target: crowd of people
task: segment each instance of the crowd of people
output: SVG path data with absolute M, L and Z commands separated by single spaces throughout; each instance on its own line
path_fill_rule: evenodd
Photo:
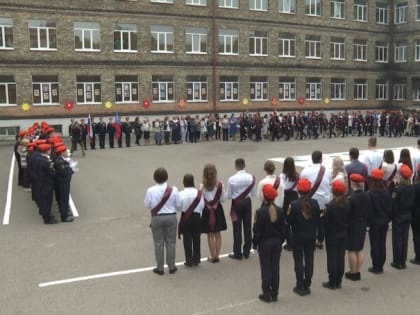
M 386 241 L 389 225 L 392 221 L 392 256 L 391 267 L 400 270 L 406 269 L 409 230 L 411 224 L 414 246 L 414 258 L 409 261 L 420 266 L 420 138 L 417 142 L 418 147 L 412 157 L 408 149 L 402 149 L 397 162 L 392 150 L 385 150 L 383 154 L 376 149 L 377 137 L 369 137 L 369 151 L 359 160 L 359 148 L 349 148 L 350 163 L 345 166 L 341 157 L 335 157 L 330 168 L 323 165 L 322 152 L 317 150 L 311 153 L 312 164 L 298 173 L 292 157 L 285 158 L 281 175 L 277 175 L 273 161 L 265 161 L 264 168 L 267 175 L 257 183 L 255 177 L 246 171 L 244 158 L 235 159 L 235 173 L 227 181 L 226 187 L 218 177 L 216 166 L 212 164 L 204 165 L 201 186 L 195 187 L 193 174 L 185 174 L 183 181 L 184 189 L 180 191 L 168 182 L 168 171 L 164 168 L 156 169 L 153 176 L 156 184 L 147 189 L 144 201 L 145 208 L 151 211 L 151 229 L 154 243 L 156 266 L 152 272 L 164 276 L 164 253 L 166 247 L 166 261 L 171 275 L 178 271 L 175 262 L 176 235 L 182 236 L 185 254 L 185 265 L 188 269 L 201 263 L 200 235 L 207 234 L 209 253 L 207 260 L 211 263 L 218 263 L 222 241 L 220 232 L 228 229 L 222 203 L 227 199 L 231 200 L 229 215 L 232 223 L 233 237 L 233 251 L 228 257 L 235 260 L 248 259 L 252 248 L 257 249 L 261 268 L 262 292 L 258 298 L 265 302 L 277 302 L 279 286 L 280 256 L 282 249 L 290 250 L 293 254 L 296 283 L 293 291 L 300 296 L 309 295 L 311 291 L 315 248 L 326 248 L 328 280 L 321 284 L 324 288 L 335 290 L 341 288 L 343 278 L 353 281 L 361 281 L 361 272 L 364 261 L 364 246 L 366 233 L 369 232 L 371 265 L 368 271 L 374 274 L 383 274 L 386 257 Z M 259 206 L 255 213 L 252 225 L 252 199 L 256 195 Z M 349 270 L 345 273 L 345 253 L 347 249 Z M 178 224 L 177 212 L 182 213 Z
M 70 158 L 70 153 L 60 136 L 53 134 L 55 130 L 45 122 L 40 123 L 42 124 L 35 123 L 27 129 L 19 132 L 14 148 L 14 152 L 18 167 L 18 185 L 32 194 L 32 199 L 36 204 L 45 224 L 55 224 L 59 222 L 52 213 L 53 200 L 55 196 L 62 222 L 72 222 L 74 218 L 69 205 L 70 186 L 72 174 L 77 171 L 77 163 Z
M 127 116 L 122 123 L 114 117 L 109 118 L 107 123 L 102 116 L 97 123 L 92 117 L 91 127 L 92 131 L 89 136 L 89 127 L 85 119 L 78 121 L 72 119 L 69 128 L 69 134 L 72 138 L 72 150 L 76 149 L 78 142 L 85 151 L 89 142 L 91 149 L 96 149 L 97 140 L 99 143 L 99 148 L 103 150 L 106 146 L 106 137 L 108 137 L 108 147 L 114 149 L 116 140 L 118 147 L 123 147 L 123 137 L 127 148 L 131 146 L 132 134 L 135 136 L 135 145 L 149 145 L 152 139 L 156 145 L 167 144 L 194 143 L 204 141 L 223 140 L 221 141 L 237 140 L 241 141 L 250 140 L 259 142 L 265 139 L 273 141 L 282 139 L 287 140 L 292 139 L 296 140 L 353 136 L 381 136 L 396 137 L 405 135 L 418 137 L 420 133 L 420 113 L 414 111 L 405 115 L 400 111 L 346 111 L 327 114 L 323 112 L 301 112 L 283 113 L 275 111 L 269 114 L 245 112 L 235 115 L 219 114 L 175 116 L 171 118 L 157 119 L 151 122 L 148 118 L 142 119 L 136 116 L 133 122 Z

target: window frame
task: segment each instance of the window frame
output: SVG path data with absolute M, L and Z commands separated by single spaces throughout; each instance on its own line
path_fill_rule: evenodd
M 152 76 L 152 102 L 155 103 L 173 103 L 175 100 L 175 85 L 173 76 Z M 157 88 L 157 94 L 153 91 Z M 162 92 L 164 92 L 164 97 L 161 96 L 163 96 Z M 159 97 L 155 98 L 155 95 Z
M 296 0 L 279 0 L 278 3 L 279 13 L 290 14 L 296 14 Z
M 187 27 L 186 29 L 185 27 L 186 48 L 186 54 L 208 54 L 207 50 L 208 44 L 207 38 L 208 36 L 208 30 L 204 28 L 199 28 Z M 200 49 L 200 51 L 193 50 L 196 45 L 195 43 L 197 39 L 198 36 L 198 41 Z M 188 50 L 188 39 L 190 35 L 191 37 L 191 51 Z M 202 47 L 203 43 L 202 41 L 202 37 L 204 37 L 205 41 L 205 51 L 202 51 Z
M 368 22 L 368 18 L 369 14 L 368 9 L 368 3 L 367 1 L 363 1 L 363 3 L 356 3 L 357 0 L 354 3 L 354 20 L 360 22 Z M 361 2 L 362 2 L 362 1 L 358 0 Z
M 78 78 L 76 78 L 76 104 L 79 105 L 101 104 L 102 100 L 102 85 L 100 80 L 98 81 L 90 80 L 78 81 Z M 82 85 L 83 100 L 81 103 L 79 100 L 79 89 Z M 89 92 L 93 93 L 92 94 L 92 101 L 88 101 L 87 98 L 88 100 L 87 93 Z M 99 96 L 95 94 L 98 89 L 99 86 Z M 87 86 L 88 88 L 89 86 L 90 91 L 88 91 Z
M 150 25 L 151 45 L 151 53 L 173 54 L 175 47 L 175 42 L 174 29 L 172 26 L 164 25 Z M 156 47 L 153 48 L 154 40 L 156 41 Z M 160 49 L 161 46 L 164 46 L 164 49 Z M 161 45 L 161 40 L 163 40 L 163 45 Z
M 407 61 L 407 46 L 408 46 L 406 42 L 397 43 L 399 42 L 395 43 L 394 54 L 394 62 L 397 63 L 406 63 Z
M 28 20 L 29 40 L 29 51 L 58 51 L 57 33 L 56 22 L 51 22 L 47 20 Z M 36 37 L 37 47 L 32 47 L 32 31 L 36 31 Z M 45 47 L 41 46 L 42 42 L 42 36 L 45 31 L 45 41 L 46 45 Z M 50 42 L 50 37 L 52 35 L 53 43 Z M 45 24 L 45 26 L 35 25 L 36 24 Z M 56 47 L 51 47 L 54 43 Z M 49 24 L 54 25 L 49 27 Z
M 331 100 L 340 101 L 346 100 L 347 95 L 347 91 L 346 80 L 342 78 L 331 78 L 330 86 L 331 90 Z
M 389 23 L 389 15 L 390 11 L 389 9 L 389 5 L 388 5 L 384 3 L 377 3 L 376 10 L 376 24 L 384 25 L 388 25 Z M 386 6 L 379 6 L 379 4 L 384 5 Z
M 74 50 L 76 51 L 89 52 L 100 52 L 101 50 L 100 45 L 101 47 L 100 34 L 100 27 L 99 23 L 93 22 L 87 22 L 86 21 L 86 25 L 91 23 L 91 28 L 79 26 L 75 24 L 80 23 L 79 25 L 80 25 L 85 22 L 78 22 L 74 22 L 73 28 L 74 34 Z M 77 31 L 81 31 L 81 42 L 82 48 L 77 48 L 76 45 L 76 33 Z M 96 32 L 99 40 L 99 48 L 93 48 L 94 46 L 94 41 L 93 39 Z M 90 48 L 86 48 L 85 45 L 85 39 L 86 33 L 89 33 Z M 93 28 L 95 23 L 96 25 L 97 23 L 98 28 Z
M 416 39 L 418 40 L 415 40 L 414 45 L 414 61 L 416 62 L 420 62 L 420 39 Z
M 389 98 L 389 88 L 388 81 L 378 80 L 376 81 L 375 90 L 375 99 L 378 100 L 388 100 Z
M 128 78 L 126 79 L 120 79 L 116 77 L 114 82 L 115 102 L 116 104 L 133 103 L 138 103 L 140 98 L 139 97 L 139 83 L 138 78 L 137 76 L 137 81 Z M 129 95 L 129 99 L 127 100 L 125 92 L 126 92 L 125 87 L 128 86 Z M 121 100 L 118 99 L 118 88 L 122 89 L 121 90 Z
M 357 79 L 359 80 L 354 80 L 354 100 L 359 100 L 361 101 L 368 100 L 368 81 L 365 79 Z
M 278 57 L 293 58 L 297 57 L 296 56 L 296 36 L 292 34 L 280 33 L 278 38 L 279 44 L 279 48 Z M 289 50 L 288 51 L 289 54 L 284 54 L 285 50 Z M 280 54 L 280 50 L 282 50 L 283 54 Z M 291 38 L 287 38 L 288 35 Z M 285 37 L 280 37 L 283 36 Z
M 268 56 L 268 40 L 269 36 L 268 32 L 262 31 L 253 31 L 249 38 L 249 55 L 252 56 Z M 261 33 L 265 33 L 265 37 L 261 35 L 262 36 L 257 36 L 256 33 Z M 252 45 L 252 41 L 253 43 L 254 52 L 251 52 Z M 264 50 L 265 48 L 265 52 L 264 54 Z M 260 51 L 258 54 L 258 50 Z
M 330 18 L 337 19 L 345 19 L 345 1 L 343 0 L 332 0 L 330 3 Z M 337 12 L 341 12 L 340 13 L 339 15 L 334 14 Z M 338 11 L 337 8 L 337 7 L 339 7 Z
M 320 0 L 305 0 L 305 15 L 308 16 L 320 17 L 321 16 L 322 8 L 322 1 Z
M 114 28 L 113 33 L 114 37 L 113 44 L 113 51 L 119 53 L 123 52 L 130 53 L 137 53 L 138 51 L 137 46 L 138 48 L 138 40 L 137 36 L 138 32 L 137 25 L 135 24 L 118 23 L 114 23 Z M 120 47 L 116 49 L 116 40 L 119 39 L 115 37 L 119 35 Z M 125 44 L 125 41 L 127 41 L 128 48 L 126 49 L 124 48 Z M 133 50 L 133 46 L 135 46 L 134 48 Z M 120 29 L 117 28 L 120 27 Z
M 237 30 L 225 29 L 220 29 L 218 33 L 218 54 L 221 55 L 239 55 L 239 31 Z M 227 51 L 227 47 L 231 47 L 230 52 Z M 235 38 L 236 38 L 236 46 L 238 47 L 235 47 Z M 223 37 L 223 43 L 220 42 Z M 228 39 L 230 39 L 230 43 L 228 43 Z M 235 53 L 235 48 L 236 48 L 237 51 Z M 223 51 L 221 51 L 221 48 L 223 48 Z M 231 33 L 233 34 L 229 34 L 229 32 Z
M 280 79 L 279 77 L 278 88 L 278 93 L 279 101 L 296 101 L 296 79 L 294 78 L 281 77 Z M 285 95 L 287 94 L 288 96 Z
M 313 39 L 307 38 L 309 39 L 305 39 L 305 58 L 308 59 L 322 59 L 321 52 L 321 40 L 319 39 Z
M 333 60 L 344 60 L 346 59 L 345 52 L 346 54 L 345 47 L 345 42 L 344 38 L 341 38 L 339 39 L 343 41 L 336 41 L 340 38 L 331 38 L 330 43 L 330 59 Z M 337 52 L 338 50 L 338 55 L 340 56 L 337 56 Z
M 32 91 L 33 105 L 36 106 L 55 105 L 59 105 L 60 103 L 60 98 L 59 87 L 58 76 L 56 81 L 48 81 L 44 80 L 40 81 L 32 81 Z M 39 85 L 39 87 L 38 92 L 41 94 L 38 96 L 35 95 L 35 86 L 36 86 Z M 55 85 L 57 93 L 57 95 L 53 95 L 53 85 Z M 36 102 L 35 96 L 40 98 L 40 102 Z M 45 94 L 48 94 L 47 98 L 50 100 L 48 101 L 45 100 Z M 56 98 L 56 101 L 53 101 L 53 97 Z M 49 89 L 45 90 L 45 88 L 46 87 Z
M 187 76 L 186 90 L 187 88 L 186 95 L 187 95 L 186 100 L 188 102 L 208 102 L 208 80 L 207 76 Z M 195 97 L 197 91 L 199 97 Z M 205 91 L 205 93 L 202 92 Z
M 367 42 L 366 40 L 356 39 L 353 42 L 353 61 L 363 62 L 367 62 L 368 60 L 367 55 L 368 57 L 368 50 L 367 52 L 368 46 Z
M 393 100 L 396 101 L 405 101 L 407 97 L 407 83 L 405 82 L 395 82 L 393 85 Z
M 0 108 L 3 107 L 17 106 L 17 87 L 16 82 L 10 80 L 6 80 L 4 81 L 0 81 L 0 86 L 3 86 L 4 88 L 5 102 L 3 103 L 0 102 Z M 14 102 L 12 102 L 13 100 L 10 99 L 10 89 L 14 87 Z M 7 81 L 9 82 L 4 82 Z
M 322 99 L 322 83 L 320 79 L 316 79 L 316 82 L 313 78 L 314 81 L 307 80 L 305 86 L 305 92 L 306 100 L 311 101 L 318 101 Z
M 224 76 L 219 78 L 219 101 L 222 102 L 226 102 L 239 101 L 239 77 L 235 76 L 230 76 L 224 77 Z M 227 89 L 231 96 L 232 97 L 228 98 L 227 97 L 228 93 L 227 92 L 226 93 Z M 236 81 L 232 80 L 236 78 Z M 221 98 L 223 94 L 224 98 Z
M 0 50 L 14 50 L 14 40 L 13 23 L 13 19 L 11 18 L 0 18 L 0 41 L 1 45 L 0 46 Z M 8 46 L 8 43 L 11 43 L 11 46 Z M 11 37 L 11 41 L 10 38 L 7 37 Z
M 249 0 L 249 10 L 254 11 L 268 11 L 268 0 Z
M 186 0 L 185 3 L 186 5 L 199 6 L 207 6 L 207 0 Z
M 389 44 L 386 42 L 376 42 L 375 45 L 375 62 L 378 63 L 388 63 L 389 61 Z M 385 44 L 386 45 L 381 45 L 381 44 Z M 380 57 L 382 58 L 377 58 Z
M 408 3 L 406 2 L 402 3 L 396 3 L 395 5 L 394 18 L 395 24 L 403 24 L 408 23 Z
M 235 9 L 239 9 L 239 0 L 218 0 L 218 7 L 220 8 Z M 213 0 L 215 1 L 217 0 Z
M 267 101 L 269 97 L 269 82 L 267 77 L 251 77 L 250 82 L 250 88 L 249 92 L 250 100 L 258 102 L 259 101 Z

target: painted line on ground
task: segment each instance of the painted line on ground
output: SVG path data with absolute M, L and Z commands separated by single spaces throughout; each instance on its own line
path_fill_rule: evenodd
M 13 180 L 14 175 L 14 171 L 15 161 L 16 161 L 14 153 L 13 152 L 12 156 L 9 174 L 8 185 L 7 190 L 6 201 L 4 211 L 3 221 L 2 225 L 8 225 L 10 221 L 10 217 L 12 200 Z
M 111 272 L 107 273 L 103 273 L 91 275 L 78 277 L 59 280 L 47 282 L 39 283 L 38 286 L 40 288 L 46 287 L 66 284 L 85 281 L 90 280 L 97 279 L 106 278 L 124 275 L 144 272 L 151 271 L 156 267 L 153 266 L 151 267 L 140 268 Z M 226 258 L 230 254 L 219 255 L 219 258 Z M 176 266 L 180 266 L 184 264 L 184 261 L 175 263 Z M 207 258 L 201 258 L 201 262 L 207 261 Z M 251 254 L 255 251 L 251 250 Z M 167 269 L 168 267 L 166 264 L 165 266 Z
M 73 217 L 79 217 L 79 213 L 72 198 L 71 193 L 69 196 L 69 202 L 70 210 L 72 211 Z
M 237 307 L 245 306 L 246 305 L 251 304 L 257 301 L 257 299 L 253 299 L 253 300 L 246 301 L 234 304 L 231 304 L 214 309 L 210 310 L 197 312 L 192 315 L 212 314 L 216 312 L 220 312 L 223 311 Z

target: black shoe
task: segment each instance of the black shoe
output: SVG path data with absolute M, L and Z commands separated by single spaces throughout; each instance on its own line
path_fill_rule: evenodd
M 273 293 L 272 292 L 271 297 L 272 302 L 274 302 L 278 301 L 278 294 L 277 293 Z
M 175 268 L 169 270 L 170 275 L 171 274 L 175 274 L 177 272 L 178 268 L 177 267 L 173 267 Z
M 268 303 L 272 302 L 272 297 L 269 295 L 264 294 L 260 294 L 258 297 L 260 300 Z
M 402 265 L 398 263 L 392 262 L 391 261 L 390 266 L 398 270 L 402 270 Z
M 44 224 L 55 224 L 60 223 L 54 218 L 56 217 L 52 217 L 52 216 L 47 219 L 44 218 Z
M 420 265 L 420 260 L 416 259 L 410 259 L 410 261 L 409 259 L 410 263 L 418 265 Z
M 305 288 L 305 293 L 306 295 L 310 295 L 311 293 L 311 289 L 308 287 Z
M 250 255 L 251 254 L 243 254 L 243 258 L 245 259 L 249 259 Z
M 368 268 L 368 271 L 374 274 L 382 274 L 384 273 L 383 270 L 377 269 L 373 267 L 369 267 L 371 268 Z
M 352 281 L 357 281 L 361 280 L 361 275 L 360 273 L 356 273 L 346 272 L 345 275 L 346 278 Z
M 328 281 L 329 282 L 323 282 L 322 285 L 323 287 L 331 290 L 335 290 L 336 288 L 336 286 L 332 284 Z
M 61 217 L 61 222 L 73 222 L 74 220 L 75 219 L 71 216 L 67 216 L 65 217 Z
M 153 271 L 154 273 L 160 275 L 164 275 L 164 271 L 162 270 L 157 269 L 159 268 L 154 268 Z
M 337 283 L 339 284 L 336 284 L 336 289 L 341 289 L 342 287 L 341 283 Z
M 232 253 L 228 255 L 229 258 L 238 260 L 242 260 L 242 255 L 238 256 L 240 255 L 236 255 Z
M 406 269 L 407 268 L 406 263 L 402 263 L 401 265 L 401 269 Z
M 213 263 L 219 263 L 220 262 L 219 258 L 214 258 L 213 261 Z
M 294 287 L 293 290 L 293 292 L 301 296 L 303 296 L 307 295 L 307 291 L 305 289 L 301 289 L 297 287 Z
M 184 262 L 184 265 L 187 267 L 191 267 L 194 265 L 191 263 Z

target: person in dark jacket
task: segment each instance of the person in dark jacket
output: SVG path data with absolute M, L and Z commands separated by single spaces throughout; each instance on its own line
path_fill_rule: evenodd
M 292 201 L 287 212 L 287 218 L 292 230 L 292 235 L 291 240 L 292 244 L 296 278 L 296 285 L 293 290 L 297 295 L 304 296 L 310 294 L 310 289 L 313 272 L 313 262 L 316 238 L 316 229 L 320 220 L 320 209 L 318 203 L 315 199 L 309 198 L 309 193 L 311 190 L 311 182 L 306 178 L 301 178 L 298 182 L 297 188 L 300 195 L 299 199 Z
M 400 270 L 406 268 L 407 253 L 409 230 L 411 219 L 411 211 L 414 206 L 415 196 L 415 190 L 413 185 L 411 185 L 411 181 L 412 171 L 408 165 L 402 164 L 399 171 L 400 175 L 400 179 L 392 194 L 392 236 L 393 258 L 391 265 L 394 268 Z
M 344 274 L 345 258 L 345 251 L 347 236 L 348 223 L 350 211 L 350 205 L 349 201 L 345 199 L 345 195 L 347 188 L 343 181 L 339 180 L 335 180 L 332 184 L 333 200 L 327 204 L 326 209 L 322 218 L 325 228 L 327 259 L 327 269 L 329 276 L 329 281 L 323 283 L 323 287 L 334 290 L 341 288 L 342 279 Z
M 126 121 L 122 123 L 122 131 L 124 132 L 125 136 L 125 141 L 126 147 L 130 147 L 131 143 L 131 136 L 132 128 L 132 124 L 129 120 L 129 117 L 126 117 Z
M 103 121 L 103 117 L 99 117 L 99 121 L 95 126 L 95 131 L 99 136 L 99 143 L 100 149 L 105 149 L 105 138 L 107 131 L 107 126 L 105 122 Z
M 262 294 L 259 295 L 259 299 L 265 302 L 272 302 L 277 301 L 279 286 L 279 264 L 283 240 L 284 242 L 284 232 L 285 226 L 283 210 L 275 205 L 274 201 L 278 194 L 277 190 L 270 184 L 265 184 L 262 189 L 264 198 L 261 208 L 256 211 L 253 228 L 253 248 L 258 250 L 261 270 L 262 288 Z
M 142 137 L 143 132 L 142 129 L 142 123 L 139 118 L 140 117 L 136 117 L 133 124 L 133 127 L 136 139 L 135 142 L 135 144 L 139 146 L 140 144 L 140 140 Z
M 346 278 L 353 281 L 357 281 L 361 279 L 361 270 L 364 259 L 364 254 L 363 249 L 365 240 L 367 225 L 368 214 L 370 210 L 370 202 L 369 197 L 365 191 L 364 193 L 364 188 L 365 178 L 361 175 L 356 173 L 350 174 L 351 191 L 352 191 L 348 198 L 350 203 L 351 210 L 349 220 L 348 239 L 346 248 L 348 251 L 348 256 L 350 271 L 345 274 Z
M 110 148 L 114 148 L 114 139 L 116 130 L 114 126 L 114 123 L 112 118 L 109 118 L 109 121 L 107 125 L 106 130 L 108 134 L 109 138 L 109 144 Z
M 371 203 L 368 219 L 369 235 L 371 250 L 372 267 L 367 270 L 374 274 L 383 274 L 383 268 L 386 258 L 386 240 L 388 228 L 388 224 L 390 220 L 392 211 L 392 201 L 390 192 L 386 187 L 384 179 L 384 172 L 380 169 L 375 169 L 371 171 L 369 182 L 369 188 L 368 193 Z
M 413 180 L 415 181 L 414 185 L 415 193 L 415 201 L 414 205 L 412 209 L 412 216 L 411 225 L 413 234 L 413 238 L 415 258 L 409 261 L 414 264 L 420 265 L 420 163 L 417 166 L 416 178 Z
M 70 184 L 73 172 L 69 164 L 65 159 L 67 155 L 67 147 L 63 146 L 60 146 L 55 149 L 56 157 L 54 162 L 55 178 L 55 185 L 56 199 L 61 216 L 61 222 L 72 222 L 74 219 L 71 211 L 69 206 Z

